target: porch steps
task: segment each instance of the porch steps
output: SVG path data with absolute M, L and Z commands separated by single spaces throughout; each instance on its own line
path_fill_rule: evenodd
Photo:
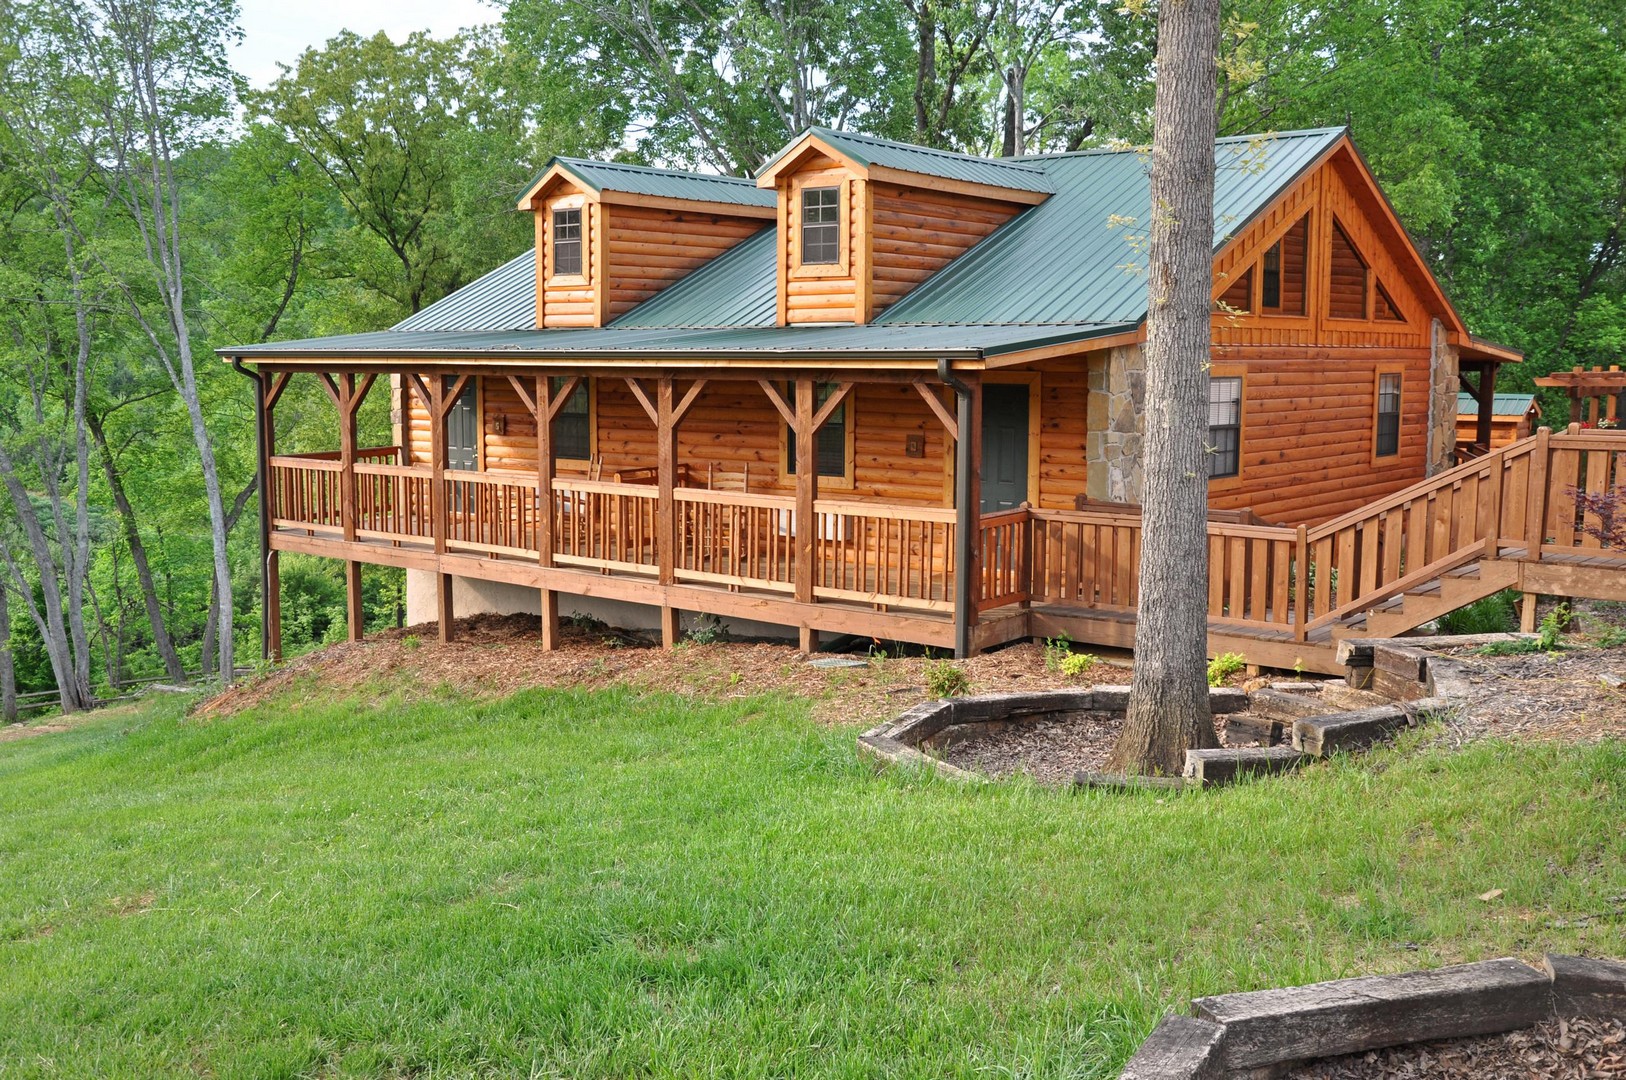
M 1454 570 L 1352 618 L 1336 636 L 1393 637 L 1417 628 L 1442 616 L 1517 584 L 1518 580 L 1518 563 L 1506 561 L 1481 561 Z

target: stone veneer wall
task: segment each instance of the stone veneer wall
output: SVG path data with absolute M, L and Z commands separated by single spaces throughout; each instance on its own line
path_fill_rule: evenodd
M 1145 383 L 1143 346 L 1135 343 L 1089 354 L 1088 383 L 1088 428 L 1086 451 L 1088 466 L 1087 494 L 1091 499 L 1140 504 L 1143 492 L 1142 448 Z
M 1445 328 L 1439 319 L 1433 319 L 1431 329 L 1430 387 L 1427 473 L 1431 476 L 1451 468 L 1455 463 L 1456 424 L 1459 383 L 1459 360 L 1457 348 L 1447 342 Z

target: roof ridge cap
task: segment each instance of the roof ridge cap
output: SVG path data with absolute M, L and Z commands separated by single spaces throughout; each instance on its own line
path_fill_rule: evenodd
M 867 133 L 845 131 L 816 125 L 809 128 L 812 133 L 827 133 L 838 138 L 851 138 L 903 148 L 926 154 L 973 161 L 991 165 L 1014 168 L 1042 177 L 1045 170 L 1026 163 L 1022 159 L 989 157 L 916 144 L 900 140 L 889 139 Z

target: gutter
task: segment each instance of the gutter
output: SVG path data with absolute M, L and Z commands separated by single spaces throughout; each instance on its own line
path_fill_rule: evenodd
M 971 616 L 973 601 L 973 565 L 975 554 L 974 520 L 980 516 L 980 507 L 970 507 L 973 469 L 971 432 L 973 428 L 973 392 L 971 387 L 953 373 L 951 359 L 939 357 L 936 370 L 939 380 L 955 391 L 957 399 L 957 424 L 959 436 L 956 441 L 955 456 L 956 560 L 955 594 L 953 610 L 955 653 L 957 659 L 967 659 L 972 653 Z
M 259 525 L 259 568 L 261 604 L 261 660 L 266 663 L 271 659 L 268 634 L 270 571 L 269 518 L 267 512 L 267 496 L 269 481 L 265 439 L 266 425 L 264 406 L 264 383 L 262 374 L 244 367 L 242 356 L 234 356 L 229 359 L 234 370 L 254 382 L 254 390 L 257 502 Z

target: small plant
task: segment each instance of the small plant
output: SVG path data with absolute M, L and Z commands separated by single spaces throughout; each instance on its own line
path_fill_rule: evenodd
M 1475 655 L 1493 657 L 1531 654 L 1539 651 L 1539 642 L 1525 638 L 1515 639 L 1517 640 L 1493 642 L 1474 650 Z
M 963 668 L 947 660 L 938 661 L 927 659 L 925 673 L 928 692 L 933 699 L 942 699 L 960 696 L 966 693 L 970 687 L 970 677 Z
M 415 634 L 407 634 L 401 640 L 401 644 L 402 648 L 409 651 L 417 649 L 421 646 L 422 642 L 420 637 Z
M 1302 657 L 1297 657 L 1292 668 L 1296 679 L 1303 681 L 1307 669 L 1304 661 Z
M 1504 590 L 1488 597 L 1483 598 L 1455 611 L 1441 616 L 1437 621 L 1437 627 L 1442 634 L 1461 635 L 1512 632 L 1517 626 L 1516 606 L 1520 595 L 1516 590 Z
M 1567 604 L 1561 604 L 1542 619 L 1538 628 L 1537 648 L 1543 652 L 1553 652 L 1564 648 L 1560 638 L 1564 630 L 1568 628 L 1573 618 L 1571 610 Z
M 1595 636 L 1594 643 L 1598 648 L 1615 648 L 1626 644 L 1626 627 L 1619 627 L 1611 626 L 1605 628 Z
M 1063 632 L 1055 637 L 1045 639 L 1044 646 L 1044 664 L 1047 670 L 1055 671 L 1063 670 L 1065 662 L 1072 653 L 1073 641 L 1067 633 Z
M 1098 659 L 1095 655 L 1086 653 L 1067 654 L 1060 662 L 1060 672 L 1068 678 L 1081 678 L 1091 669 Z
M 889 659 L 889 654 L 887 650 L 877 642 L 871 644 L 868 654 L 868 658 L 871 663 L 877 665 L 882 664 Z
M 571 626 L 591 634 L 600 634 L 608 630 L 608 624 L 603 620 L 591 615 L 579 612 L 573 612 L 564 619 Z
M 737 671 L 729 673 L 728 684 L 731 687 L 737 687 L 742 681 L 742 674 Z
M 1223 686 L 1227 680 L 1243 670 L 1246 665 L 1245 656 L 1235 653 L 1223 653 L 1210 659 L 1207 669 L 1207 679 L 1210 686 Z
M 725 622 L 715 615 L 705 615 L 687 632 L 687 640 L 697 645 L 707 645 L 724 643 L 730 640 L 730 632 Z

